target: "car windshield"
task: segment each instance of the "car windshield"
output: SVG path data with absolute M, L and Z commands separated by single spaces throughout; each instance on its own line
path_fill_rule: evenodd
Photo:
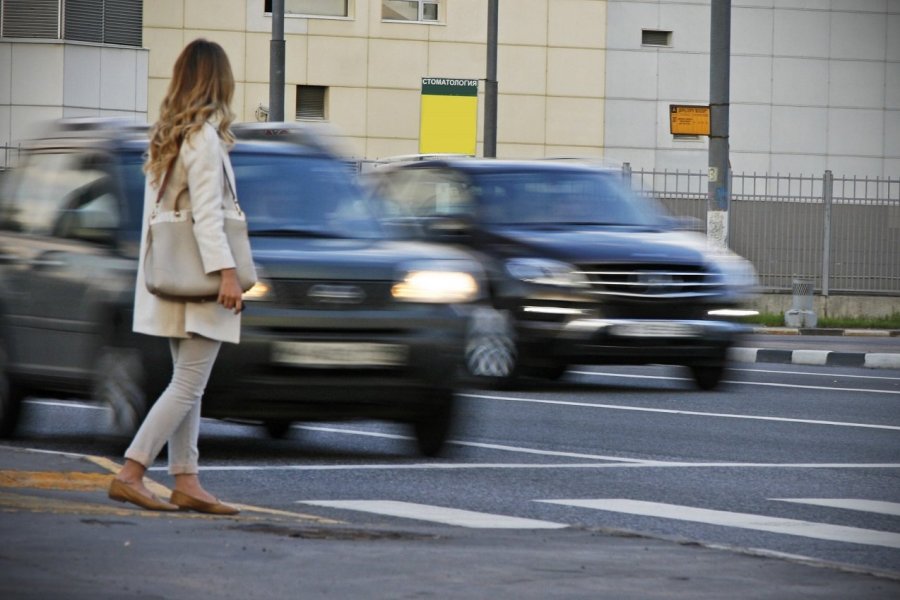
M 622 183 L 617 175 L 599 172 L 545 170 L 482 173 L 475 176 L 475 195 L 479 198 L 485 223 L 496 225 L 544 227 L 584 225 L 659 227 L 662 221 L 662 214 L 652 203 L 634 193 Z
M 383 237 L 368 200 L 361 189 L 353 181 L 351 175 L 341 162 L 330 158 L 274 154 L 259 154 L 236 151 L 231 154 L 240 205 L 247 217 L 248 227 L 251 235 L 372 238 Z

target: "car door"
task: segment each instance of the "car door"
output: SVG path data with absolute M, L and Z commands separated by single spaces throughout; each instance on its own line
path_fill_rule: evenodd
M 119 203 L 109 159 L 100 153 L 79 150 L 70 152 L 36 152 L 29 157 L 4 207 L 2 255 L 6 257 L 4 271 L 4 301 L 12 368 L 28 379 L 40 382 L 40 387 L 57 387 L 77 391 L 89 377 L 95 338 L 99 333 L 102 318 L 96 292 L 108 283 L 111 264 L 120 260 L 111 250 L 119 220 Z

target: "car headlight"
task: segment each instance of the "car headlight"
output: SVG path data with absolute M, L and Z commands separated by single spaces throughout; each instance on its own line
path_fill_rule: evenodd
M 588 287 L 589 283 L 584 275 L 576 271 L 574 266 L 564 262 L 546 259 L 534 258 L 512 258 L 505 263 L 506 270 L 513 277 L 525 282 L 546 285 L 569 287 Z
M 756 272 L 751 263 L 745 259 L 733 253 L 722 253 L 715 256 L 713 262 L 714 269 L 718 271 L 724 285 L 743 292 L 747 292 L 755 290 L 758 286 L 758 280 Z
M 396 300 L 408 302 L 437 303 L 467 303 L 478 299 L 481 295 L 477 265 L 473 264 L 471 269 L 462 268 L 453 261 L 438 261 L 430 262 L 425 261 L 408 266 L 401 274 L 398 280 L 392 287 L 392 295 Z
M 272 285 L 264 276 L 264 270 L 260 265 L 256 265 L 256 269 L 258 280 L 250 289 L 243 293 L 242 300 L 247 301 L 267 301 L 273 299 L 273 289 Z

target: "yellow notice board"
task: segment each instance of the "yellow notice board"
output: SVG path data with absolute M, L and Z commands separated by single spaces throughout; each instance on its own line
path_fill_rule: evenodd
M 475 155 L 477 142 L 477 109 L 478 79 L 422 78 L 420 133 L 419 152 L 423 154 L 444 153 Z
M 710 133 L 710 106 L 684 105 L 670 105 L 670 133 L 674 135 L 703 135 L 708 136 Z

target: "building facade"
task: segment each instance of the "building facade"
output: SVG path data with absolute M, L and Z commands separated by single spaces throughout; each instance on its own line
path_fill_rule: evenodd
M 706 169 L 708 140 L 702 136 L 675 136 L 669 131 L 670 104 L 708 104 L 710 0 L 499 0 L 499 92 L 497 154 L 501 157 L 602 157 L 645 169 Z M 900 175 L 900 0 L 732 0 L 731 120 L 730 137 L 732 169 L 737 172 L 821 173 L 828 168 L 837 174 L 884 177 Z M 225 46 L 238 81 L 233 107 L 240 121 L 267 119 L 272 0 L 1 0 L 3 21 L 0 43 L 0 144 L 15 143 L 32 120 L 59 116 L 120 114 L 155 120 L 177 55 L 191 39 L 204 36 Z M 488 0 L 285 0 L 285 117 L 328 124 L 353 157 L 375 159 L 418 152 L 422 78 L 485 79 Z M 137 46 L 102 35 L 139 24 Z M 482 148 L 483 81 L 479 90 L 478 154 Z
M 147 91 L 149 51 L 142 44 L 142 0 L 0 0 L 0 146 L 11 146 L 35 133 L 35 127 L 42 122 L 66 117 L 99 116 L 119 116 L 144 121 L 147 117 Z

